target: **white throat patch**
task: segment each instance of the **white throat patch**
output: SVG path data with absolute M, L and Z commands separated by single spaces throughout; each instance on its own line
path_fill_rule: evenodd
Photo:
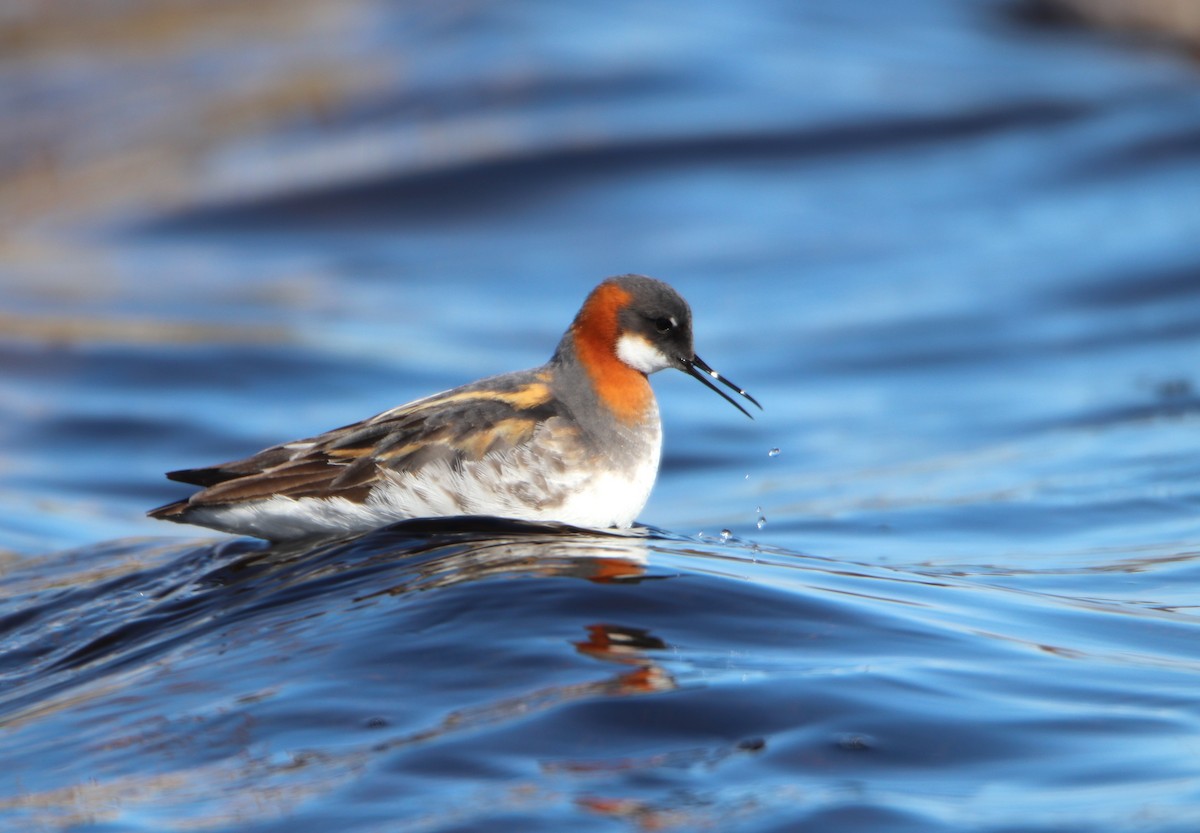
M 653 345 L 643 336 L 626 333 L 620 336 L 617 345 L 616 353 L 618 358 L 627 365 L 647 375 L 672 366 L 671 362 L 663 352 Z

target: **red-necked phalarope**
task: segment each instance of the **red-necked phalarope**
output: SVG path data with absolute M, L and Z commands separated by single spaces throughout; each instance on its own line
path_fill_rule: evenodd
M 648 375 L 672 367 L 695 377 L 748 415 L 740 404 L 710 381 L 715 379 L 761 408 L 755 399 L 704 363 L 694 352 L 690 307 L 667 283 L 630 274 L 605 280 L 591 292 L 548 363 L 539 368 L 492 377 L 406 404 L 359 422 L 306 439 L 275 446 L 244 459 L 209 467 L 169 472 L 168 478 L 203 487 L 198 493 L 150 511 L 152 517 L 276 540 L 364 531 L 408 518 L 484 515 L 598 528 L 630 526 L 647 501 L 657 473 L 661 450 L 661 422 Z

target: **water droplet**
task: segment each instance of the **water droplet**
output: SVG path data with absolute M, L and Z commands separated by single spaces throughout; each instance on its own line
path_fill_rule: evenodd
M 728 542 L 733 536 L 732 530 L 727 529 L 721 529 L 720 535 L 722 542 Z
M 781 455 L 781 449 L 777 447 L 773 447 L 768 452 L 768 457 L 775 457 Z
M 761 530 L 765 527 L 767 520 L 763 514 L 762 507 L 756 507 L 755 511 L 757 516 L 756 527 Z

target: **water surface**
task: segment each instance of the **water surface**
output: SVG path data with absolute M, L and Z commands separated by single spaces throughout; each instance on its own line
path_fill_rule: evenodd
M 0 285 L 0 820 L 18 830 L 484 830 L 1189 831 L 1200 825 L 1200 715 L 1195 696 L 1200 649 L 1200 393 L 1200 73 L 1185 57 L 1087 32 L 1024 26 L 1004 3 L 919 0 L 901 5 L 864 2 L 580 8 L 299 4 L 286 35 L 275 18 L 219 24 L 236 36 L 186 39 L 164 23 L 153 36 L 177 39 L 143 52 L 103 38 L 0 62 L 6 93 L 29 117 L 4 129 L 7 217 Z M 280 547 L 149 521 L 143 511 L 187 492 L 161 472 L 243 456 L 484 375 L 543 363 L 594 282 L 630 270 L 665 278 L 693 302 L 699 354 L 765 403 L 753 423 L 680 374 L 655 376 L 667 437 L 662 473 L 639 530 L 624 536 L 479 521 L 405 525 L 353 539 Z M 59 168 L 29 162 L 39 129 Z M 123 103 L 126 120 L 98 116 L 96 100 Z

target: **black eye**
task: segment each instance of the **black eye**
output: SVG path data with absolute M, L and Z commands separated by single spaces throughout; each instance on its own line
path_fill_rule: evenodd
M 654 323 L 658 333 L 665 334 L 670 332 L 675 328 L 675 323 L 673 319 L 665 317 L 661 317 L 656 319 Z

